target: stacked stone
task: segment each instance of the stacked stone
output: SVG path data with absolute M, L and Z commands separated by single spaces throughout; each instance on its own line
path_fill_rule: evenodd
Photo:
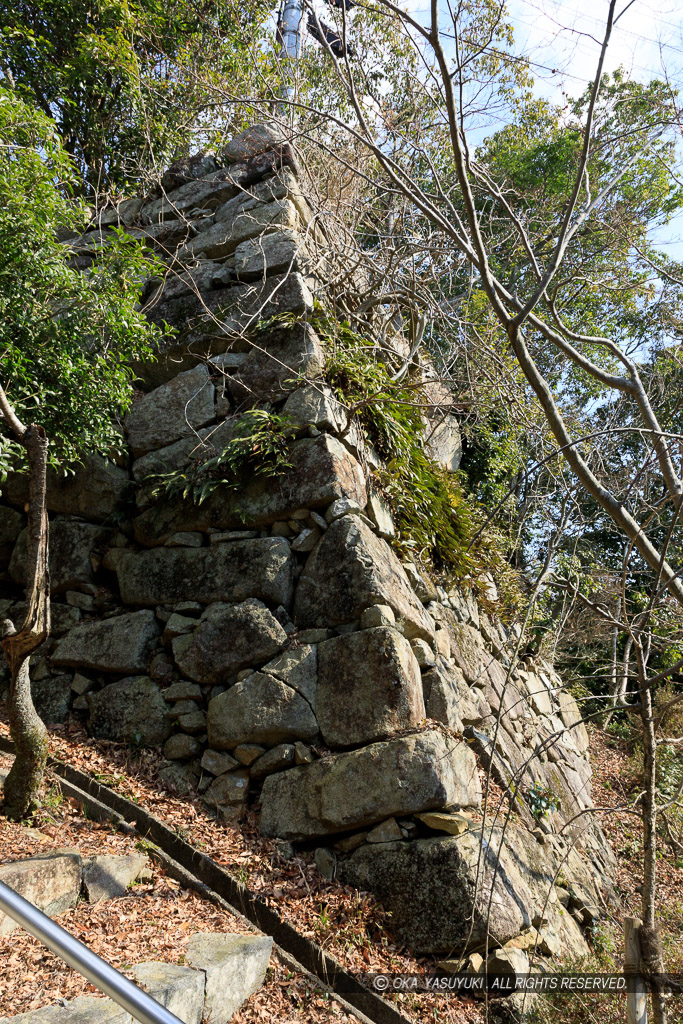
M 206 155 L 168 173 L 164 196 L 131 201 L 104 215 L 78 246 L 81 259 L 91 259 L 113 219 L 167 250 L 169 276 L 145 289 L 156 298 L 149 314 L 178 328 L 156 363 L 140 368 L 147 389 L 125 418 L 129 465 L 91 458 L 75 476 L 50 482 L 54 635 L 34 659 L 32 674 L 37 709 L 51 722 L 79 712 L 95 737 L 162 746 L 167 762 L 161 773 L 170 788 L 198 792 L 221 817 L 236 821 L 247 805 L 259 808 L 262 832 L 281 841 L 317 846 L 320 869 L 380 895 L 392 912 L 398 935 L 419 951 L 474 950 L 486 942 L 500 947 L 533 929 L 549 947 L 586 949 L 580 928 L 594 917 L 614 867 L 611 853 L 592 817 L 587 735 L 576 704 L 549 667 L 539 662 L 509 671 L 516 636 L 479 610 L 470 593 L 436 587 L 414 564 L 401 562 L 389 544 L 395 532 L 391 516 L 367 470 L 377 458 L 324 381 L 325 347 L 306 319 L 316 295 L 323 300 L 334 249 L 299 187 L 293 151 L 271 127 L 259 126 L 233 141 L 225 152 L 226 167 Z M 286 468 L 277 479 L 258 477 L 237 492 L 217 490 L 202 503 L 154 498 L 147 479 L 157 473 L 180 470 L 226 444 L 240 415 L 255 407 L 286 413 L 296 432 Z M 25 550 L 22 480 L 12 479 L 5 486 L 0 514 L 0 556 L 8 588 L 0 613 L 17 616 Z M 481 823 L 482 779 L 487 772 L 514 797 L 514 822 Z M 459 439 L 455 423 L 439 423 L 437 458 L 455 469 Z M 534 785 L 551 788 L 559 806 L 546 820 L 535 820 L 530 794 Z

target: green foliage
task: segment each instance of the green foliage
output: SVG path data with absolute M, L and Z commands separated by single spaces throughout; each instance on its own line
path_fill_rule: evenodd
M 153 485 L 152 495 L 156 498 L 162 496 L 188 498 L 200 506 L 218 487 L 230 491 L 238 491 L 251 479 L 277 477 L 292 466 L 288 457 L 291 444 L 295 436 L 295 429 L 287 418 L 265 410 L 254 409 L 235 417 L 231 425 L 231 436 L 227 443 L 219 449 L 212 445 L 209 439 L 200 450 L 199 457 L 192 460 L 182 469 L 148 478 Z
M 86 226 L 87 210 L 69 196 L 76 178 L 72 161 L 65 152 L 49 118 L 24 103 L 13 92 L 0 88 L 0 249 L 4 255 L 0 273 L 0 346 L 3 382 L 16 413 L 25 422 L 40 422 L 50 439 L 49 458 L 53 466 L 69 467 L 85 452 L 114 450 L 120 443 L 120 434 L 113 417 L 130 404 L 133 375 L 129 367 L 130 360 L 151 356 L 151 347 L 159 334 L 136 308 L 140 280 L 155 273 L 156 265 L 133 240 L 121 233 L 87 273 L 80 273 L 69 264 L 69 250 L 56 239 L 60 230 L 76 231 Z M 0 474 L 23 466 L 23 448 L 12 439 L 6 427 L 0 427 Z
M 559 800 L 551 788 L 542 786 L 540 783 L 534 783 L 526 794 L 526 798 L 534 818 L 538 821 L 543 820 L 559 808 Z
M 108 0 L 91 4 L 76 0 L 33 0 L 29 2 L 0 0 L 0 47 L 3 52 L 0 79 L 3 85 L 14 84 L 22 96 L 51 117 L 76 165 L 86 191 L 92 193 L 123 185 L 125 180 L 136 179 L 155 166 L 161 168 L 187 151 L 188 121 L 200 129 L 207 108 L 213 109 L 213 132 L 220 122 L 215 118 L 216 90 L 228 82 L 238 88 L 251 64 L 244 54 L 258 37 L 271 6 L 261 0 L 198 5 L 189 0 Z M 212 134 L 206 121 L 203 136 Z

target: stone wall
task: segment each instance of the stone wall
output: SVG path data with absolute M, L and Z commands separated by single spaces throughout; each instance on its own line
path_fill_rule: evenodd
M 80 714 L 94 737 L 164 746 L 164 781 L 178 792 L 198 789 L 208 807 L 236 822 L 247 805 L 259 808 L 262 832 L 282 842 L 313 846 L 322 872 L 378 894 L 392 912 L 397 936 L 420 952 L 451 953 L 533 941 L 541 953 L 586 949 L 582 928 L 599 916 L 614 867 L 611 853 L 593 816 L 587 735 L 575 702 L 548 664 L 511 664 L 517 634 L 483 612 L 467 590 L 437 586 L 414 564 L 401 561 L 391 543 L 396 530 L 375 480 L 376 455 L 324 381 L 326 350 L 308 318 L 315 306 L 368 286 L 345 252 L 343 235 L 304 198 L 293 148 L 263 125 L 232 141 L 221 161 L 202 155 L 168 171 L 162 193 L 103 212 L 85 237 L 69 242 L 75 259 L 86 268 L 115 222 L 166 256 L 168 275 L 144 287 L 150 317 L 176 328 L 154 363 L 139 368 L 144 387 L 124 422 L 128 456 L 114 463 L 92 456 L 72 478 L 51 478 L 53 635 L 34 659 L 32 674 L 36 707 L 49 722 Z M 247 479 L 239 491 L 217 488 L 203 503 L 153 496 L 150 478 L 212 457 L 224 449 L 243 416 L 255 407 L 285 413 L 295 430 L 286 467 L 278 476 Z M 9 479 L 0 509 L 1 614 L 21 615 L 24 481 Z M 425 423 L 427 449 L 449 470 L 458 467 L 459 435 L 451 416 Z M 551 789 L 558 807 L 545 819 L 534 816 L 534 789 Z M 489 797 L 484 822 L 482 792 L 488 776 L 510 796 L 511 812 Z

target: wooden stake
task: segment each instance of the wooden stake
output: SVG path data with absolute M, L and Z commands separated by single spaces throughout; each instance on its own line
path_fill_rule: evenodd
M 624 972 L 626 976 L 628 985 L 627 996 L 627 1024 L 647 1024 L 647 990 L 641 972 L 640 927 L 643 923 L 639 918 L 627 917 L 624 921 L 625 953 L 624 962 Z

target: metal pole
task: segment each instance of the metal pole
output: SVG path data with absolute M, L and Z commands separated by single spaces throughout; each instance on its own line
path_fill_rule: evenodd
M 141 1024 L 184 1024 L 177 1017 L 56 923 L 0 880 L 0 909 L 130 1014 Z
M 302 0 L 285 0 L 281 21 L 282 31 L 283 56 L 292 62 L 291 74 L 293 80 L 297 74 L 297 63 L 301 53 L 303 4 Z M 291 102 L 295 97 L 295 87 L 293 83 L 285 87 L 285 98 Z

